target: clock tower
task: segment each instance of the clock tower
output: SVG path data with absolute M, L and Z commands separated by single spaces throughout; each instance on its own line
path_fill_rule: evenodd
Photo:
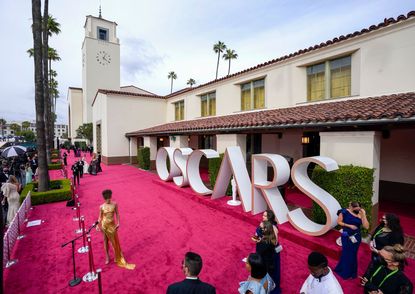
M 82 78 L 83 100 L 83 123 L 92 123 L 92 104 L 95 96 L 98 89 L 107 89 L 120 91 L 120 47 L 119 40 L 116 35 L 116 23 L 111 21 L 106 20 L 101 17 L 96 17 L 89 15 L 86 19 L 84 27 L 85 29 L 85 35 L 82 47 Z

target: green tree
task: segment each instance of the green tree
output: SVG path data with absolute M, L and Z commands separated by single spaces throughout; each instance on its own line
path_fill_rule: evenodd
M 35 133 L 33 131 L 29 130 L 23 130 L 18 133 L 19 136 L 23 136 L 25 141 L 28 142 L 34 142 L 36 138 Z
M 4 135 L 4 129 L 7 122 L 4 118 L 0 118 L 0 122 L 1 134 L 2 138 Z
M 214 52 L 218 54 L 217 64 L 216 73 L 216 80 L 218 77 L 218 72 L 220 57 L 221 53 L 226 49 L 226 46 L 224 42 L 218 41 L 218 43 L 214 44 L 213 48 Z
M 28 121 L 23 121 L 21 126 L 22 128 L 22 130 L 26 130 L 30 127 L 31 123 Z
M 236 50 L 227 49 L 226 51 L 227 52 L 223 54 L 223 57 L 224 59 L 229 61 L 228 72 L 228 77 L 230 73 L 231 64 L 231 60 L 233 59 L 237 59 L 238 58 L 238 54 L 234 51 Z
M 19 135 L 17 134 L 21 131 L 21 127 L 20 125 L 16 123 L 12 123 L 11 125 L 10 123 L 10 129 L 13 130 L 15 135 Z
M 187 81 L 187 85 L 188 85 L 192 88 L 193 85 L 197 83 L 196 82 L 193 78 L 191 78 Z
M 171 79 L 171 92 L 172 94 L 173 84 L 173 80 L 177 79 L 177 74 L 173 71 L 172 71 L 168 73 L 168 79 Z
M 81 138 L 88 139 L 90 143 L 91 142 L 93 138 L 93 127 L 92 123 L 86 123 L 79 127 L 76 131 L 77 135 L 77 138 Z

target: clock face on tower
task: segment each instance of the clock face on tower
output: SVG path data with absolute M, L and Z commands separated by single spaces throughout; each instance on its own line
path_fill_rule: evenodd
M 104 66 L 106 66 L 110 64 L 111 62 L 111 56 L 105 51 L 99 51 L 98 53 L 97 51 L 96 59 L 98 63 Z

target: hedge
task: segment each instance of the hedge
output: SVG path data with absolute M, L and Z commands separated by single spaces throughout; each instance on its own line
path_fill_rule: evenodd
M 139 147 L 137 151 L 137 159 L 139 167 L 145 170 L 149 170 L 150 168 L 150 148 L 148 147 Z
M 338 170 L 331 172 L 327 172 L 317 165 L 312 174 L 312 181 L 333 196 L 338 201 L 342 208 L 347 208 L 350 201 L 358 201 L 365 210 L 366 212 L 369 223 L 371 222 L 372 198 L 373 193 L 374 169 L 349 165 L 345 166 L 339 166 Z M 326 222 L 326 218 L 322 209 L 313 201 L 312 215 L 315 222 L 322 224 Z
M 49 188 L 53 189 L 45 192 L 36 192 L 35 189 L 37 190 L 38 184 L 37 182 L 34 182 L 27 184 L 21 193 L 20 198 L 20 202 L 22 202 L 31 190 L 31 199 L 32 205 L 38 205 L 48 203 L 64 201 L 70 200 L 72 197 L 71 187 L 71 183 L 69 179 L 62 179 L 60 180 L 53 180 L 49 182 Z
M 74 144 L 76 148 L 80 148 L 82 150 L 86 150 L 87 145 L 86 142 L 82 141 L 78 141 L 74 142 Z
M 57 170 L 62 169 L 62 163 L 59 161 L 60 162 L 48 164 L 48 170 Z
M 225 154 L 221 153 L 219 158 L 213 158 L 209 159 L 209 166 L 208 168 L 209 172 L 209 176 L 210 184 L 212 188 L 212 190 L 215 185 L 217 176 L 219 172 L 220 166 L 222 162 L 224 155 Z M 231 196 L 232 194 L 232 188 L 230 183 L 229 182 L 228 188 L 225 194 Z

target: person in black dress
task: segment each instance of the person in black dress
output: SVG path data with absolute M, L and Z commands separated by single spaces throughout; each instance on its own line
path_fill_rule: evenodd
M 381 219 L 380 225 L 376 228 L 372 234 L 370 245 L 370 248 L 372 252 L 372 258 L 366 272 L 371 270 L 371 267 L 377 266 L 380 259 L 379 256 L 379 252 L 383 247 L 388 246 L 392 246 L 398 244 L 404 245 L 404 236 L 402 227 L 401 227 L 399 218 L 395 215 L 389 213 L 384 215 Z
M 277 237 L 274 232 L 274 229 L 272 223 L 268 221 L 263 221 L 263 227 L 262 236 L 257 242 L 256 247 L 256 251 L 262 258 L 266 266 L 267 272 L 275 283 L 275 288 L 271 292 L 272 294 L 277 293 L 281 293 L 280 282 L 280 253 L 277 253 L 275 249 L 278 245 Z
M 186 277 L 186 279 L 180 282 L 174 283 L 168 286 L 166 294 L 215 294 L 217 290 L 213 286 L 207 283 L 201 281 L 198 276 L 202 268 L 202 259 L 200 255 L 192 252 L 188 252 L 185 254 L 185 258 L 182 263 L 182 270 Z
M 63 154 L 63 159 L 64 165 L 66 168 L 67 164 L 67 154 L 65 151 Z
M 384 246 L 379 252 L 379 256 L 380 260 L 378 266 L 374 267 L 361 278 L 361 284 L 364 288 L 364 293 L 403 294 L 409 294 L 413 293 L 413 286 L 410 280 L 405 275 L 403 271 L 405 263 L 405 253 L 402 245 L 396 244 L 393 246 Z

